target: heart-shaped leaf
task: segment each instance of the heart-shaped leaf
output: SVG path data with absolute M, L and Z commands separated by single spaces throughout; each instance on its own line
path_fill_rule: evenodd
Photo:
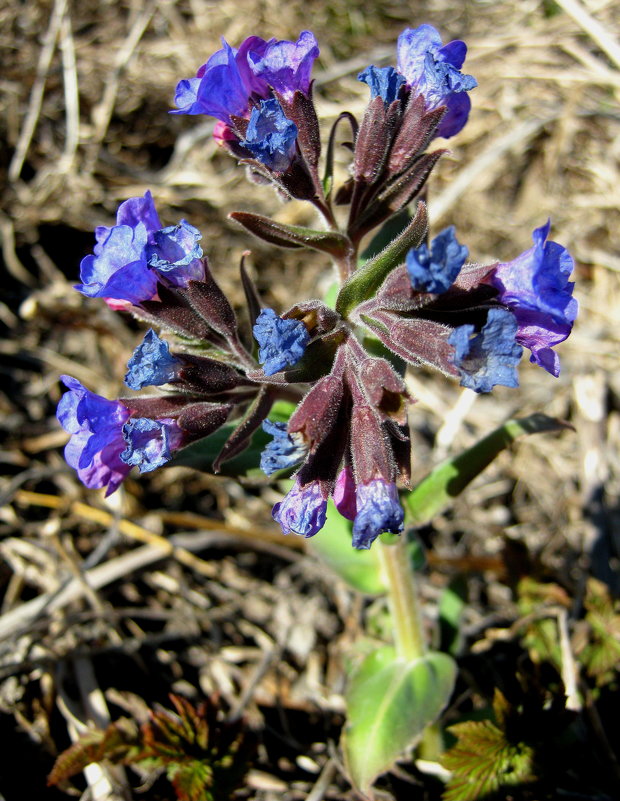
M 449 701 L 456 676 L 456 664 L 452 658 L 442 653 L 430 652 L 422 657 L 410 661 L 396 657 L 394 648 L 385 645 L 367 656 L 351 678 L 346 694 L 347 716 L 348 720 L 344 736 L 344 748 L 346 763 L 352 782 L 363 792 L 367 792 L 376 778 L 391 767 L 394 761 L 418 740 L 426 726 L 435 722 Z

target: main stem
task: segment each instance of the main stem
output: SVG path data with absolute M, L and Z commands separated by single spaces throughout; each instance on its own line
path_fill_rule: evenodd
M 405 539 L 401 536 L 395 544 L 385 544 L 381 542 L 378 550 L 388 589 L 388 600 L 394 626 L 395 645 L 398 656 L 408 660 L 419 658 L 425 654 L 426 648 L 418 597 L 415 584 L 415 575 L 407 553 Z

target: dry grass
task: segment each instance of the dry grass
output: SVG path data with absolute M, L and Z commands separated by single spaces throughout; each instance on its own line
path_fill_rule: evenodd
M 430 604 L 454 571 L 464 570 L 471 583 L 470 627 L 491 615 L 516 616 L 509 592 L 493 572 L 481 575 L 471 557 L 498 557 L 508 538 L 524 544 L 537 574 L 553 577 L 579 597 L 587 574 L 598 575 L 619 592 L 620 404 L 619 353 L 620 263 L 620 6 L 611 0 L 526 0 L 522 2 L 378 2 L 365 11 L 346 2 L 159 0 L 33 2 L 0 4 L 0 43 L 4 62 L 0 84 L 3 189 L 0 204 L 0 232 L 6 276 L 0 298 L 3 368 L 0 408 L 5 437 L 0 518 L 3 599 L 0 620 L 0 717 L 6 737 L 14 724 L 30 738 L 21 742 L 36 771 L 21 797 L 37 796 L 53 750 L 67 745 L 67 729 L 59 712 L 70 696 L 79 717 L 88 718 L 86 699 L 101 688 L 118 707 L 118 690 L 141 692 L 141 676 L 155 673 L 147 701 L 161 700 L 169 688 L 188 694 L 215 690 L 278 733 L 276 743 L 267 743 L 247 789 L 251 797 L 306 799 L 327 759 L 342 713 L 343 653 L 362 625 L 360 599 L 328 578 L 295 542 L 275 533 L 269 512 L 276 493 L 268 487 L 243 489 L 236 482 L 172 469 L 128 485 L 109 501 L 82 488 L 60 458 L 65 437 L 53 420 L 60 372 L 68 372 L 109 398 L 118 394 L 128 355 L 140 336 L 134 324 L 70 289 L 97 224 L 109 223 L 119 201 L 150 188 L 167 223 L 183 215 L 204 232 L 204 246 L 225 289 L 238 300 L 237 266 L 240 253 L 250 245 L 259 286 L 278 307 L 318 293 L 328 266 L 312 256 L 276 252 L 247 238 L 226 216 L 236 208 L 255 210 L 289 220 L 307 220 L 301 205 L 280 206 L 269 190 L 248 185 L 242 171 L 213 145 L 209 120 L 167 115 L 174 85 L 217 48 L 220 35 L 235 44 L 251 33 L 289 38 L 305 27 L 316 31 L 322 51 L 317 77 L 317 104 L 326 126 L 345 108 L 361 113 L 367 90 L 354 77 L 371 59 L 389 64 L 399 30 L 426 21 L 469 43 L 468 68 L 479 80 L 470 121 L 436 171 L 430 190 L 430 215 L 435 228 L 454 223 L 475 260 L 508 259 L 530 246 L 530 231 L 551 215 L 554 237 L 573 252 L 581 313 L 573 335 L 560 349 L 563 371 L 558 381 L 524 364 L 521 388 L 469 401 L 459 389 L 424 371 L 412 377 L 417 476 L 421 476 L 444 454 L 459 451 L 511 415 L 542 411 L 572 421 L 577 433 L 535 437 L 499 459 L 428 533 L 435 547 L 427 591 Z M 344 797 L 346 783 L 330 768 L 327 797 Z M 97 677 L 81 683 L 78 655 L 94 662 Z M 14 774 L 0 780 L 0 791 L 12 796 L 20 769 L 17 755 Z M 308 763 L 294 763 L 304 748 Z

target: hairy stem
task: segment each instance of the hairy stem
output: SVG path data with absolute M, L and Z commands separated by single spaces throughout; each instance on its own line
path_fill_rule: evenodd
M 393 544 L 380 543 L 378 550 L 388 589 L 388 600 L 394 626 L 395 645 L 398 656 L 408 660 L 419 658 L 425 654 L 426 649 L 418 598 L 415 583 L 415 576 L 408 557 L 405 540 L 402 536 Z

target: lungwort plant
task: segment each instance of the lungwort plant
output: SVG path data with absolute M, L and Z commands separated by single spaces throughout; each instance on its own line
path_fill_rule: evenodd
M 173 463 L 238 474 L 259 470 L 276 480 L 292 477 L 288 491 L 274 506 L 273 517 L 285 534 L 316 538 L 316 551 L 357 590 L 389 596 L 394 643 L 372 650 L 352 673 L 347 693 L 348 719 L 343 746 L 352 781 L 364 791 L 438 718 L 452 691 L 456 668 L 451 655 L 429 651 L 423 634 L 405 530 L 406 522 L 423 523 L 439 512 L 504 448 L 520 435 L 560 427 L 542 415 L 508 422 L 466 453 L 439 466 L 418 487 L 411 487 L 407 371 L 428 366 L 477 393 L 489 393 L 498 385 L 516 388 L 522 355 L 554 377 L 561 370 L 555 347 L 569 336 L 577 311 L 570 275 L 574 264 L 568 250 L 550 239 L 550 222 L 543 221 L 511 262 L 478 264 L 451 226 L 429 235 L 424 189 L 434 166 L 446 151 L 438 141 L 456 136 L 467 122 L 476 79 L 463 71 L 467 47 L 461 40 L 444 43 L 432 25 L 402 31 L 393 66 L 367 66 L 357 78 L 368 86 L 368 104 L 360 120 L 346 110 L 338 116 L 323 147 L 313 96 L 312 69 L 320 51 L 313 33 L 304 30 L 295 42 L 250 36 L 236 48 L 226 42 L 191 77 L 178 82 L 173 113 L 214 116 L 216 142 L 245 168 L 252 185 L 270 184 L 284 200 L 294 198 L 312 205 L 322 224 L 315 229 L 291 225 L 241 210 L 230 216 L 255 236 L 276 247 L 309 250 L 332 258 L 339 285 L 333 298 L 299 298 L 286 310 L 265 307 L 242 260 L 240 274 L 248 309 L 240 321 L 217 281 L 217 271 L 203 250 L 200 233 L 188 220 L 162 224 L 150 191 L 121 203 L 113 227 L 98 227 L 93 253 L 82 260 L 78 291 L 150 326 L 127 364 L 126 385 L 133 393 L 108 401 L 67 375 L 57 417 L 70 436 L 64 455 L 86 486 L 114 492 L 135 466 L 142 474 Z M 336 149 L 344 134 L 351 157 L 346 179 L 339 184 L 334 166 Z M 369 234 L 375 235 L 371 258 L 360 257 Z

